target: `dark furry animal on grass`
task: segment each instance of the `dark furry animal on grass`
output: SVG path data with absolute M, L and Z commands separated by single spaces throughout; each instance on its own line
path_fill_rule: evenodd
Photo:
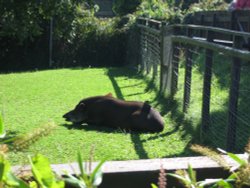
M 164 127 L 164 122 L 159 112 L 152 108 L 149 104 L 141 102 L 133 101 L 126 101 L 115 98 L 110 93 L 104 96 L 96 96 L 87 98 L 80 101 L 74 109 L 64 115 L 65 120 L 75 123 L 82 123 L 93 124 L 99 126 L 105 126 L 124 129 L 129 130 L 143 131 L 150 132 L 159 132 L 163 131 Z

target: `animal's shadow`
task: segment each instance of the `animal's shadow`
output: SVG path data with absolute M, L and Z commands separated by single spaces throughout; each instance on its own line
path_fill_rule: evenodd
M 83 124 L 65 123 L 60 125 L 63 126 L 70 130 L 79 130 L 92 131 L 106 133 L 116 133 L 129 134 L 127 133 L 135 134 L 139 134 L 143 133 L 147 134 L 151 133 L 154 134 L 154 132 L 143 131 L 131 130 L 123 129 L 119 128 L 115 128 L 106 126 L 100 126 L 92 124 Z

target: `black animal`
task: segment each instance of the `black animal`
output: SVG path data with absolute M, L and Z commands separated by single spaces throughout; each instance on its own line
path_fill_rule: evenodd
M 159 132 L 163 131 L 164 127 L 164 122 L 159 112 L 152 108 L 149 104 L 141 102 L 133 101 L 124 101 L 113 97 L 112 94 L 108 94 L 104 96 L 97 96 L 91 97 L 81 100 L 73 110 L 67 113 L 63 116 L 66 120 L 75 123 L 83 123 L 92 124 L 100 126 L 106 126 L 124 129 L 129 130 L 143 131 L 150 132 Z

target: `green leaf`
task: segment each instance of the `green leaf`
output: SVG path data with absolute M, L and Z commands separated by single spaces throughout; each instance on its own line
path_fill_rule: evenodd
M 196 173 L 192 168 L 190 164 L 188 164 L 188 174 L 192 183 L 196 183 Z
M 246 161 L 243 159 L 242 159 L 235 154 L 229 152 L 227 153 L 229 157 L 235 161 L 242 167 L 242 166 L 246 166 L 247 165 L 247 161 Z
M 47 158 L 40 154 L 36 155 L 36 156 L 32 158 L 32 161 L 34 165 L 39 172 L 41 176 L 42 182 L 43 180 L 44 185 L 50 187 L 52 184 L 54 177 L 54 175 L 51 169 L 50 164 Z
M 88 181 L 90 181 L 89 177 L 85 171 L 83 166 L 84 162 L 83 163 L 82 157 L 79 151 L 78 152 L 78 163 L 80 171 L 80 178 L 81 176 L 87 185 L 91 182 Z
M 94 186 L 97 186 L 101 184 L 102 180 L 103 172 L 102 174 L 101 168 L 102 166 L 106 160 L 102 160 L 95 168 L 93 172 L 91 174 L 90 178 L 90 182 L 92 182 Z
M 83 166 L 83 162 L 82 157 L 79 151 L 78 152 L 78 163 L 81 175 L 82 177 L 85 173 Z
M 47 158 L 40 154 L 39 154 L 34 157 L 33 157 L 31 161 L 32 171 L 35 178 L 37 180 L 41 187 L 56 188 L 63 188 L 64 186 L 64 182 L 60 181 L 57 181 L 51 169 L 50 164 Z
M 55 181 L 57 180 L 53 181 L 52 186 L 49 188 L 64 188 L 65 186 L 65 185 L 64 181 Z
M 182 182 L 186 185 L 190 185 L 191 183 L 189 180 L 179 175 L 171 173 L 167 173 L 167 175 L 171 176 L 178 179 L 178 180 Z
M 217 182 L 217 184 L 219 187 L 228 188 L 234 188 L 233 185 L 228 182 L 224 180 L 220 180 L 222 181 Z
M 204 181 L 198 182 L 198 185 L 204 187 L 202 186 L 207 186 L 213 184 L 214 184 L 222 180 L 223 179 L 205 179 Z
M 7 173 L 9 173 L 11 167 L 9 161 L 6 160 L 4 156 L 0 154 L 0 182 L 2 182 L 6 179 Z
M 227 179 L 233 180 L 237 179 L 237 173 L 233 172 Z
M 28 157 L 30 162 L 31 166 L 32 173 L 38 184 L 41 186 L 43 185 L 42 177 L 38 170 L 34 164 L 30 156 Z
M 9 186 L 13 187 L 24 188 L 29 188 L 29 186 L 23 181 L 15 176 L 10 172 L 9 172 L 6 177 L 6 182 Z
M 158 188 L 155 184 L 151 184 L 151 188 Z
M 83 180 L 79 180 L 79 179 L 69 174 L 67 176 L 69 177 L 64 178 L 65 182 L 66 182 L 71 185 L 77 187 L 83 188 L 87 188 L 87 187 L 84 181 Z

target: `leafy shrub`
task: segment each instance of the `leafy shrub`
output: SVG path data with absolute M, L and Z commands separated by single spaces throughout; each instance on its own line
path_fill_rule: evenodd
M 127 45 L 127 32 L 129 27 L 126 25 L 130 23 L 130 18 L 126 19 L 122 18 L 113 18 L 99 19 L 94 16 L 94 12 L 84 10 L 80 8 L 78 10 L 81 15 L 77 17 L 72 24 L 72 29 L 70 38 L 66 40 L 58 40 L 54 58 L 59 66 L 119 66 L 124 64 L 125 60 L 125 53 Z
M 216 10 L 227 10 L 228 6 L 228 2 L 227 4 L 224 0 L 202 0 L 197 3 L 192 4 L 189 8 L 189 12 L 205 11 Z
M 181 9 L 176 7 L 174 1 L 170 1 L 170 0 L 166 2 L 162 0 L 148 0 L 150 1 L 144 0 L 138 8 L 137 15 L 140 16 L 151 18 L 159 20 L 163 20 L 169 22 L 177 22 L 180 18 L 181 20 L 182 14 L 183 14 Z
M 49 43 L 49 24 L 51 16 L 53 16 L 53 55 L 54 67 L 77 66 L 95 66 L 118 65 L 124 64 L 126 47 L 127 29 L 122 28 L 127 23 L 122 23 L 119 18 L 107 19 L 99 19 L 94 16 L 97 7 L 90 1 L 83 1 L 81 4 L 74 0 L 66 1 L 61 0 L 63 4 L 58 4 L 58 2 L 52 1 L 46 3 L 46 1 L 42 1 L 34 5 L 38 9 L 39 21 L 36 23 L 39 28 L 40 33 L 33 33 L 26 27 L 28 36 L 22 37 L 15 37 L 17 34 L 7 35 L 3 35 L 0 38 L 0 48 L 3 49 L 0 53 L 0 66 L 2 70 L 11 70 L 44 69 L 49 67 L 48 59 L 49 55 L 48 47 Z

